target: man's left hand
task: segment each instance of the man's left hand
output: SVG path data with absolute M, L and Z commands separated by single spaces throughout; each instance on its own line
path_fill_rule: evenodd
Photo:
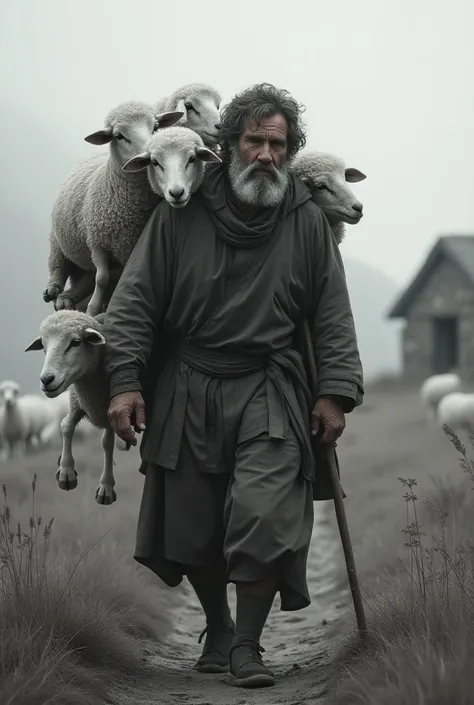
M 320 439 L 320 443 L 332 444 L 340 437 L 345 428 L 345 418 L 341 401 L 337 397 L 321 396 L 317 400 L 312 413 L 312 436 L 324 432 Z

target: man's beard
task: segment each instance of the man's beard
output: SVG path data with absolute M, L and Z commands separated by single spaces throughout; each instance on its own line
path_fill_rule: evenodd
M 234 145 L 231 149 L 231 156 L 228 173 L 231 186 L 238 199 L 252 206 L 271 207 L 277 206 L 283 199 L 288 186 L 289 178 L 289 170 L 288 163 L 284 163 L 280 170 L 271 165 L 266 167 L 258 162 L 250 164 L 242 157 Z

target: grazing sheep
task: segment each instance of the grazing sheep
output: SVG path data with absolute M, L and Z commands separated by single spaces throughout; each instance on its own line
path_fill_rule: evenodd
M 63 310 L 55 312 L 43 320 L 40 327 L 40 335 L 25 350 L 44 350 L 45 356 L 40 378 L 43 392 L 49 398 L 57 397 L 69 388 L 69 412 L 61 422 L 62 450 L 56 478 L 61 489 L 69 490 L 77 487 L 77 474 L 72 453 L 72 441 L 77 425 L 85 416 L 95 428 L 103 429 L 102 444 L 104 455 L 104 465 L 95 497 L 99 504 L 112 504 L 116 499 L 114 488 L 115 483 L 113 471 L 114 432 L 109 423 L 107 414 L 109 403 L 109 387 L 107 378 L 102 367 L 102 354 L 106 340 L 102 334 L 104 314 L 100 314 L 95 318 L 84 312 Z
M 443 397 L 451 393 L 460 391 L 462 387 L 462 383 L 460 377 L 455 373 L 445 373 L 431 376 L 425 380 L 420 389 L 420 394 L 422 401 L 432 412 L 436 419 L 438 406 Z
M 49 261 L 49 281 L 43 296 L 45 301 L 56 300 L 56 308 L 70 308 L 66 294 L 58 301 L 70 273 L 70 262 L 85 271 L 95 271 L 95 289 L 87 308 L 92 315 L 102 310 L 104 293 L 109 281 L 109 269 L 113 260 L 123 265 L 127 259 L 153 210 L 160 200 L 151 188 L 145 174 L 124 173 L 121 168 L 126 161 L 143 150 L 155 130 L 175 123 L 184 113 L 175 111 L 156 115 L 152 107 L 145 103 L 130 101 L 122 104 L 110 112 L 105 121 L 105 128 L 85 137 L 86 141 L 96 145 L 110 144 L 109 153 L 96 156 L 80 164 L 64 184 L 53 206 Z
M 338 245 L 342 242 L 345 232 L 345 223 L 352 224 L 357 224 L 363 216 L 363 205 L 355 197 L 346 182 L 354 183 L 365 179 L 366 175 L 354 168 L 346 168 L 343 160 L 336 156 L 325 152 L 310 151 L 301 153 L 294 158 L 291 167 L 292 171 L 307 185 L 312 194 L 312 199 L 321 209 L 325 214 L 336 238 Z
M 202 138 L 194 131 L 186 127 L 173 127 L 166 128 L 155 133 L 148 143 L 145 152 L 130 159 L 122 168 L 124 172 L 132 172 L 147 169 L 149 181 L 154 192 L 165 199 L 175 208 L 182 208 L 186 206 L 192 195 L 200 186 L 204 177 L 206 162 L 220 162 L 221 158 L 204 145 Z
M 41 443 L 41 435 L 43 431 L 54 418 L 54 410 L 44 399 L 36 395 L 20 395 L 20 385 L 12 380 L 5 380 L 0 383 L 0 432 L 6 456 L 11 458 L 24 452 L 28 452 Z
M 156 112 L 175 111 L 183 111 L 185 115 L 178 124 L 193 130 L 200 135 L 205 145 L 213 149 L 217 147 L 218 135 L 220 127 L 220 115 L 219 110 L 222 99 L 220 94 L 216 89 L 209 85 L 201 83 L 191 83 L 179 88 L 170 95 L 159 100 L 155 106 Z
M 453 431 L 464 430 L 474 432 L 474 394 L 470 393 L 454 392 L 450 392 L 441 399 L 437 408 L 437 419 L 440 425 L 448 425 Z

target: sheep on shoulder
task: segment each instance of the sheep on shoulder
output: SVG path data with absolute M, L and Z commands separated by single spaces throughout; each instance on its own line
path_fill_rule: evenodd
M 182 208 L 186 206 L 192 195 L 201 186 L 204 176 L 206 163 L 221 161 L 220 157 L 205 145 L 201 137 L 194 131 L 186 127 L 180 127 L 172 126 L 156 132 L 147 144 L 145 152 L 134 157 L 123 166 L 123 171 L 132 172 L 147 169 L 148 177 L 151 187 L 156 194 L 166 199 L 173 208 Z
M 454 392 L 450 392 L 441 399 L 437 408 L 437 419 L 440 425 L 445 425 L 454 431 L 465 430 L 469 432 L 474 432 L 474 394 L 470 393 Z
M 202 83 L 192 83 L 180 87 L 168 96 L 160 99 L 155 106 L 156 112 L 175 111 L 181 111 L 185 114 L 178 124 L 193 130 L 200 135 L 205 145 L 211 148 L 216 149 L 218 142 L 218 135 L 220 127 L 220 114 L 219 110 L 222 99 L 220 93 L 210 85 Z
M 456 392 L 460 392 L 462 387 L 462 383 L 458 374 L 454 373 L 444 373 L 430 376 L 423 383 L 420 390 L 421 400 L 426 407 L 431 410 L 434 419 L 438 412 L 438 406 L 443 398 L 447 395 Z
M 335 236 L 338 245 L 342 242 L 345 232 L 345 223 L 357 225 L 363 216 L 363 205 L 355 197 L 351 189 L 347 186 L 347 182 L 354 183 L 365 179 L 366 175 L 355 168 L 347 168 L 342 159 L 330 153 L 314 151 L 307 151 L 296 156 L 292 162 L 291 169 L 307 186 L 311 192 L 313 201 L 319 206 L 324 213 Z
M 143 150 L 154 131 L 173 124 L 184 115 L 180 110 L 157 115 L 151 105 L 136 101 L 128 101 L 113 109 L 106 118 L 104 128 L 87 136 L 85 140 L 95 145 L 109 144 L 109 153 L 97 155 L 80 164 L 63 185 L 53 207 L 49 262 L 49 281 L 43 295 L 45 301 L 55 301 L 55 309 L 75 308 L 77 293 L 63 290 L 71 271 L 71 263 L 81 272 L 95 272 L 94 292 L 87 308 L 92 316 L 102 310 L 104 296 L 110 277 L 110 268 L 113 262 L 124 265 L 159 199 L 150 186 L 145 174 L 124 173 L 121 167 L 132 157 Z
M 103 470 L 96 492 L 96 501 L 100 504 L 110 505 L 116 500 L 115 483 L 113 472 L 114 433 L 109 423 L 107 412 L 109 404 L 109 390 L 108 381 L 102 366 L 102 358 L 104 347 L 106 341 L 102 332 L 104 313 L 94 317 L 79 311 L 62 310 L 54 313 L 43 320 L 40 326 L 40 335 L 25 350 L 44 350 L 45 356 L 40 378 L 42 390 L 46 397 L 53 398 L 70 388 L 68 413 L 61 422 L 62 449 L 56 478 L 61 489 L 68 490 L 77 487 L 77 474 L 72 449 L 72 442 L 76 427 L 85 416 L 93 426 L 103 430 L 102 443 L 104 454 Z
M 198 134 L 186 127 L 169 127 L 158 130 L 147 144 L 144 152 L 133 157 L 122 167 L 123 171 L 130 172 L 142 171 L 159 203 L 164 198 L 175 208 L 182 208 L 187 205 L 191 196 L 200 186 L 204 177 L 206 163 L 220 161 L 220 157 L 206 147 Z M 90 276 L 86 273 L 77 282 L 75 299 L 82 302 L 75 307 L 83 308 L 83 300 L 91 293 L 93 288 Z M 110 268 L 108 286 L 103 302 L 106 305 L 120 277 L 123 266 Z M 131 252 L 131 248 L 121 250 L 123 255 L 121 262 L 124 266 Z M 86 310 L 90 313 L 90 301 Z

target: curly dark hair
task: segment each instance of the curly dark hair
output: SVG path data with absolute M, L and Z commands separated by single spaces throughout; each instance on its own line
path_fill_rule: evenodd
M 274 85 L 267 83 L 261 83 L 253 86 L 236 95 L 223 109 L 221 117 L 221 125 L 219 135 L 219 143 L 222 151 L 221 157 L 228 162 L 230 155 L 230 148 L 237 143 L 248 120 L 255 120 L 258 125 L 263 118 L 280 114 L 285 117 L 288 127 L 288 158 L 292 157 L 306 145 L 306 130 L 301 119 L 301 114 L 305 108 L 295 100 L 287 90 L 277 89 Z

